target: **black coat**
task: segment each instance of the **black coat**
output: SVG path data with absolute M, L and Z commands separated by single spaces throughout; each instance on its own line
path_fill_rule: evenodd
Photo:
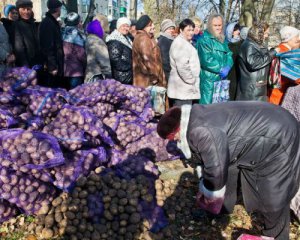
M 226 188 L 225 203 L 226 201 L 226 195 L 236 194 L 237 190 L 227 185 L 234 178 L 236 183 L 240 174 L 243 197 L 245 206 L 248 211 L 258 210 L 264 212 L 272 212 L 277 211 L 288 205 L 290 201 L 297 192 L 300 180 L 299 176 L 300 166 L 299 125 L 295 118 L 287 111 L 280 107 L 267 103 L 250 101 L 252 102 L 232 102 L 208 105 L 195 105 L 192 107 L 187 134 L 187 140 L 192 151 L 203 165 L 204 173 L 204 183 L 207 188 L 211 190 L 219 190 L 226 184 Z M 232 166 L 235 170 L 228 174 L 228 172 Z M 235 188 L 237 184 L 233 184 Z
M 240 42 L 230 43 L 228 45 L 229 48 L 233 54 L 232 57 L 233 61 L 233 65 L 231 69 L 227 78 L 228 79 L 230 80 L 230 85 L 229 92 L 230 100 L 232 101 L 236 99 L 237 84 L 238 74 L 239 73 L 238 68 L 238 55 L 240 52 L 242 41 L 238 41 Z
M 41 57 L 40 50 L 38 46 L 38 26 L 33 19 L 28 20 L 20 19 L 13 23 L 13 29 L 9 30 L 14 32 L 9 34 L 12 39 L 12 43 L 13 49 L 16 59 L 16 66 L 26 66 L 31 67 L 37 64 L 41 64 Z
M 169 51 L 170 53 L 170 48 L 173 41 L 173 39 L 168 38 L 162 35 L 160 35 L 160 36 L 158 39 L 158 45 L 160 49 L 162 60 L 163 68 L 166 78 L 167 82 L 168 81 L 171 69 Z
M 41 23 L 39 29 L 39 42 L 43 58 L 43 62 L 46 67 L 48 72 L 51 72 L 55 70 L 59 70 L 57 76 L 63 76 L 64 66 L 64 59 L 63 44 L 60 25 L 56 19 L 48 12 L 47 12 L 45 17 Z
M 248 38 L 242 43 L 240 52 L 238 56 L 239 70 L 239 74 L 237 94 L 237 100 L 252 100 L 267 101 L 267 83 L 269 72 L 270 63 L 275 55 L 275 50 L 269 51 L 267 48 L 260 46 L 252 40 Z
M 109 54 L 113 78 L 120 82 L 124 84 L 132 84 L 133 82 L 132 58 L 132 49 L 131 49 L 127 46 L 121 42 L 116 40 L 111 40 L 107 42 L 107 45 Z
M 7 18 L 1 18 L 1 23 L 2 21 L 4 28 L 5 26 L 5 29 L 9 36 L 10 44 L 13 45 L 13 39 L 14 31 L 13 27 L 14 21 L 11 20 Z

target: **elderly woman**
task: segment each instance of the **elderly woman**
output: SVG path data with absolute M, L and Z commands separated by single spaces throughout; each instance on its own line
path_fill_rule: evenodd
M 152 21 L 148 15 L 144 15 L 139 18 L 136 25 L 137 34 L 134 40 L 132 49 L 133 53 L 133 77 L 134 75 L 133 84 L 136 86 L 142 87 L 146 88 L 146 87 L 155 85 L 166 87 L 166 82 L 162 66 L 162 61 L 161 57 L 160 50 L 154 38 L 154 33 L 155 29 L 154 25 Z
M 198 102 L 200 98 L 200 92 L 199 88 L 200 78 L 199 79 L 200 71 L 200 62 L 198 56 L 197 51 L 191 43 L 192 36 L 193 38 L 195 24 L 189 19 L 184 19 L 179 25 L 180 33 L 173 42 L 171 46 L 170 53 L 170 57 L 171 69 L 170 76 L 168 82 L 167 94 L 170 100 L 171 105 L 176 106 L 180 106 L 186 104 L 192 104 Z
M 107 43 L 111 66 L 112 70 L 112 77 L 122 83 L 127 84 L 132 84 L 133 80 L 132 65 L 132 42 L 128 35 L 131 23 L 129 19 L 125 17 L 117 19 L 117 29 L 112 32 L 106 39 Z
M 300 47 L 300 31 L 297 29 L 293 27 L 289 26 L 285 26 L 280 30 L 281 42 L 277 48 L 280 53 L 282 53 L 297 49 Z M 280 82 L 280 86 L 277 85 L 279 84 L 274 82 L 273 89 L 270 90 L 269 102 L 273 103 L 274 104 L 279 105 L 281 104 L 287 90 L 290 86 L 291 87 L 295 86 L 300 83 L 297 81 L 298 82 L 293 81 L 287 77 L 281 76 Z
M 171 71 L 170 60 L 169 54 L 171 45 L 174 39 L 174 37 L 173 37 L 176 25 L 175 24 L 172 20 L 168 19 L 164 19 L 166 20 L 163 20 L 160 27 L 161 29 L 160 35 L 158 38 L 158 45 L 160 49 L 162 58 L 163 68 L 165 75 L 167 81 L 169 79 L 170 71 Z
M 272 50 L 269 51 L 267 47 L 264 46 L 264 42 L 267 38 L 269 33 L 269 25 L 266 23 L 255 23 L 249 31 L 247 39 L 242 43 L 240 52 L 238 56 L 239 68 L 239 76 L 237 90 L 237 100 L 250 100 L 267 101 L 267 81 L 269 74 L 269 68 L 273 58 L 275 57 L 276 51 Z
M 104 35 L 104 31 L 99 21 L 95 20 L 89 23 L 86 30 L 88 34 L 85 47 L 87 56 L 87 60 L 86 75 L 84 82 L 93 82 L 98 79 L 111 78 L 111 68 L 107 46 L 103 39 Z

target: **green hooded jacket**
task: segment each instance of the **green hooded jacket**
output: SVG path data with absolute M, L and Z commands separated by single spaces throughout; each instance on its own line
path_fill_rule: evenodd
M 232 54 L 228 46 L 228 42 L 225 40 L 223 44 L 218 40 L 205 29 L 203 37 L 200 38 L 197 43 L 197 48 L 200 61 L 201 65 L 200 82 L 200 89 L 201 95 L 200 104 L 212 104 L 212 98 L 213 92 L 214 82 L 222 80 L 219 75 L 220 71 L 223 67 L 228 66 L 232 67 L 233 63 Z

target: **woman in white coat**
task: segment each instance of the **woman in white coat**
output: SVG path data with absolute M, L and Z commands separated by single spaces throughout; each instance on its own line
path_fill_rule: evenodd
M 194 29 L 195 25 L 192 20 L 188 19 L 184 19 L 179 25 L 180 34 L 176 37 L 171 46 L 170 51 L 170 60 L 171 70 L 170 75 L 168 81 L 167 94 L 170 100 L 170 106 L 180 106 L 186 104 L 192 105 L 199 102 L 200 96 L 199 86 L 200 82 L 200 62 L 198 56 L 197 51 L 191 43 L 192 38 L 194 33 Z

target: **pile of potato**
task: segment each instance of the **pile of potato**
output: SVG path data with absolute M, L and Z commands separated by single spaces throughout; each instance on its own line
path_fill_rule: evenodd
M 56 193 L 55 187 L 48 184 L 44 182 L 38 180 L 32 176 L 16 171 L 4 167 L 0 167 L 0 196 L 4 199 L 15 205 L 23 210 L 27 214 L 34 214 L 38 212 L 42 205 L 49 204 L 53 199 Z
M 0 165 L 13 168 L 13 169 L 21 171 L 25 173 L 29 172 L 33 169 L 40 169 L 52 167 L 59 165 L 64 163 L 64 158 L 61 151 L 60 147 L 56 139 L 52 136 L 39 132 L 26 131 L 21 129 L 11 129 L 0 131 Z
M 109 103 L 98 102 L 92 106 L 90 106 L 90 110 L 100 119 L 102 119 L 106 117 L 109 113 L 114 112 L 114 107 L 113 105 Z
M 134 178 L 128 179 L 120 178 L 113 170 L 105 170 L 100 174 L 103 169 L 98 168 L 87 177 L 82 177 L 78 179 L 75 189 L 68 195 L 64 194 L 53 201 L 50 209 L 42 210 L 38 217 L 40 226 L 36 230 L 37 236 L 45 237 L 46 232 L 48 238 L 58 234 L 70 239 L 127 239 L 125 240 L 135 239 L 140 235 L 144 228 L 143 221 L 143 211 L 140 201 L 153 202 L 153 195 L 149 195 L 149 179 L 145 176 L 139 175 Z M 149 229 L 149 223 L 144 219 L 145 223 Z
M 18 91 L 27 88 L 28 86 L 32 86 L 37 84 L 37 82 L 36 71 L 29 69 L 25 67 L 21 67 L 17 68 L 13 68 L 7 71 L 3 76 L 0 82 L 0 88 L 2 88 L 4 92 L 13 91 Z

